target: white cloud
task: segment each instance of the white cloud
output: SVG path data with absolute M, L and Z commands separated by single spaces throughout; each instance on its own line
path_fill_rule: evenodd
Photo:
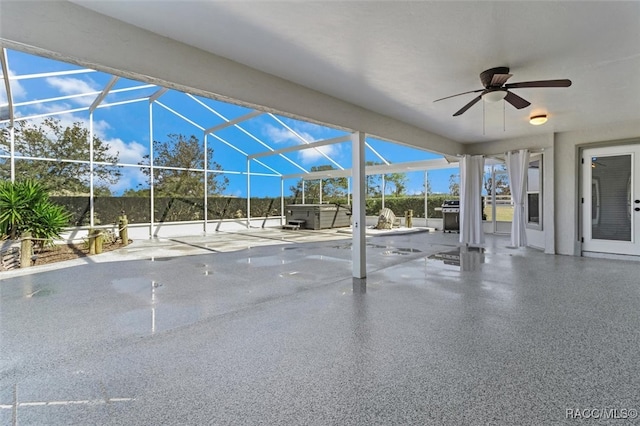
M 112 127 L 104 120 L 94 120 L 94 135 L 100 139 L 108 145 L 108 152 L 112 155 L 118 155 L 118 163 L 137 164 L 142 160 L 142 157 L 148 153 L 148 147 L 135 141 L 126 142 L 119 138 L 111 138 L 107 137 L 107 131 Z M 57 120 L 62 128 L 73 127 L 74 123 L 79 122 L 83 128 L 89 128 L 89 119 L 85 116 L 80 116 L 72 114 L 62 114 L 52 117 Z M 29 121 L 35 125 L 40 125 L 44 122 L 45 118 L 41 117 Z M 56 107 L 41 106 L 41 112 L 52 112 L 56 110 Z M 48 137 L 54 138 L 54 134 L 49 134 Z
M 111 155 L 117 155 L 120 163 L 135 164 L 139 163 L 144 155 L 148 153 L 147 147 L 135 141 L 125 142 L 119 138 L 114 138 L 112 139 L 103 139 L 103 142 L 107 143 L 109 148 L 107 152 Z
M 49 77 L 45 80 L 49 85 L 59 90 L 63 94 L 67 94 L 67 95 L 84 93 L 89 92 L 98 91 L 98 89 L 87 82 L 87 81 L 76 78 L 70 77 Z
M 57 112 L 61 112 L 67 110 L 74 109 L 70 104 L 62 102 L 53 104 L 54 103 L 45 103 L 41 102 L 30 105 L 30 107 L 33 111 L 28 113 L 27 116 L 38 114 L 44 114 Z
M 291 127 L 294 127 L 298 131 L 302 131 L 307 133 L 320 134 L 325 134 L 329 129 L 320 125 L 313 123 L 301 121 L 295 121 L 295 124 L 291 124 L 293 120 L 286 119 L 282 120 Z
M 136 190 L 140 188 L 137 183 L 142 183 L 144 187 L 146 187 L 145 182 L 147 182 L 148 177 L 144 175 L 140 168 L 123 167 L 118 170 L 121 172 L 121 175 L 116 183 L 112 185 L 107 185 L 113 194 L 119 195 L 123 192 L 128 189 L 132 189 Z
M 147 187 L 146 184 L 148 177 L 144 175 L 140 168 L 119 167 L 118 170 L 121 174 L 116 183 L 112 184 L 106 181 L 97 176 L 94 182 L 95 186 L 105 186 L 115 195 L 121 195 L 125 190 L 130 189 L 136 190 Z M 141 186 L 137 185 L 142 182 Z
M 264 130 L 264 131 L 271 141 L 277 144 L 289 142 L 294 142 L 298 145 L 304 142 L 293 132 L 285 128 L 276 127 L 270 124 L 266 124 Z M 312 142 L 316 140 L 316 138 L 307 132 L 301 131 L 294 129 L 296 133 L 306 140 L 308 142 Z
M 266 124 L 263 130 L 273 143 L 280 144 L 287 143 L 290 145 L 303 145 L 304 143 L 296 133 L 310 143 L 319 140 L 311 134 L 298 128 L 294 128 L 295 133 L 287 129 L 283 127 L 277 127 L 270 124 Z M 333 159 L 340 153 L 340 145 L 326 145 L 315 148 L 304 149 L 298 152 L 298 157 L 302 163 L 307 164 L 313 163 L 321 160 L 327 161 L 323 154 Z M 312 124 L 306 127 L 310 129 L 318 126 Z
M 107 121 L 103 120 L 94 120 L 93 126 L 94 128 L 94 134 L 101 139 L 107 139 L 106 134 L 107 130 L 112 128 L 111 127 Z M 89 121 L 88 119 L 84 119 L 83 123 L 84 123 L 87 128 L 88 126 Z
M 14 102 L 22 100 L 26 97 L 27 93 L 26 89 L 21 85 L 19 80 L 10 80 L 11 91 Z M 2 84 L 2 88 L 0 90 L 0 105 L 8 104 L 8 100 L 4 84 Z M 16 75 L 9 69 L 8 73 L 10 77 Z
M 118 156 L 120 163 L 137 164 L 148 151 L 147 147 L 135 141 L 126 142 L 119 138 L 111 138 L 107 137 L 107 131 L 112 127 L 104 120 L 94 120 L 93 125 L 94 135 L 108 145 L 109 149 L 109 154 Z M 72 114 L 61 114 L 54 117 L 62 128 L 73 127 L 74 123 L 79 122 L 83 128 L 89 128 L 89 119 L 84 116 L 79 116 Z M 31 121 L 35 124 L 41 124 L 45 118 L 40 118 Z M 53 135 L 48 136 L 53 137 Z
M 339 153 L 339 145 L 325 145 L 315 148 L 311 148 L 303 150 L 299 152 L 299 157 L 302 163 L 307 164 L 315 162 L 321 159 L 327 161 L 322 154 L 324 154 L 335 160 L 335 156 Z
M 101 90 L 93 82 L 89 82 L 77 78 L 67 77 L 50 77 L 46 79 L 48 85 L 58 90 L 62 95 L 71 95 L 94 92 Z M 97 95 L 93 95 L 72 99 L 75 103 L 86 106 L 91 104 L 95 99 Z

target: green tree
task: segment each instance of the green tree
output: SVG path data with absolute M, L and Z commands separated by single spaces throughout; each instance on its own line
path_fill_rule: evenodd
M 387 194 L 391 188 L 391 195 L 398 196 L 405 195 L 407 187 L 406 187 L 408 179 L 406 173 L 389 173 L 384 175 L 385 185 L 385 194 Z M 366 192 L 368 197 L 380 197 L 382 194 L 382 174 L 377 174 L 373 175 L 367 175 L 366 180 Z M 381 163 L 371 161 L 367 161 L 366 166 L 380 165 Z
M 459 174 L 451 174 L 449 180 L 449 194 L 455 196 L 459 196 L 460 194 L 460 186 L 459 184 L 460 178 Z
M 496 195 L 510 195 L 510 189 L 508 181 L 508 176 L 503 174 L 495 174 L 495 183 Z M 493 180 L 490 175 L 484 179 L 484 188 L 489 196 L 492 192 L 494 184 Z
M 385 186 L 391 189 L 391 194 L 394 196 L 400 196 L 406 194 L 407 177 L 405 173 L 392 173 L 388 174 L 385 174 Z
M 150 195 L 150 189 L 146 188 L 142 188 L 138 189 L 128 188 L 123 192 L 122 196 L 125 197 L 149 197 Z M 144 185 L 140 184 L 137 186 L 141 187 Z
M 496 195 L 510 195 L 510 190 L 506 165 L 502 164 L 494 165 L 495 181 L 495 185 Z M 494 183 L 490 173 L 485 173 L 484 180 L 484 187 L 488 195 L 491 195 L 494 185 Z
M 79 121 L 70 126 L 64 127 L 58 119 L 47 118 L 40 124 L 22 121 L 17 123 L 14 136 L 15 153 L 17 157 L 15 174 L 17 180 L 31 179 L 40 182 L 51 195 L 76 195 L 89 193 L 90 169 L 88 162 L 90 158 L 89 139 L 89 132 Z M 121 174 L 119 168 L 109 165 L 94 164 L 94 176 L 97 182 L 103 182 L 103 185 L 94 185 L 95 194 L 109 195 L 110 191 L 108 185 L 116 183 Z M 94 135 L 93 140 L 94 162 L 117 164 L 119 155 L 111 153 L 107 144 Z M 10 143 L 8 132 L 0 132 L 0 145 L 6 152 L 10 152 Z M 0 164 L 0 178 L 9 179 L 11 171 L 9 162 Z M 50 160 L 35 160 L 21 159 L 18 157 L 45 158 Z M 88 161 L 86 163 L 72 162 L 74 160 Z
M 376 175 L 366 175 L 366 193 L 368 197 L 373 198 L 380 197 L 382 193 L 382 183 L 381 174 Z M 380 164 L 382 163 L 377 163 L 372 161 L 368 161 L 364 164 L 367 166 L 371 166 Z
M 204 169 L 204 148 L 197 137 L 193 135 L 187 139 L 183 134 L 169 134 L 166 141 L 153 141 L 154 155 L 154 167 L 173 167 L 189 169 Z M 154 192 L 156 196 L 180 197 L 204 197 L 204 174 L 200 171 L 165 169 L 154 169 Z M 217 173 L 207 173 L 208 195 L 220 194 L 225 190 L 229 182 L 225 176 Z M 222 170 L 221 166 L 212 160 L 214 152 L 212 148 L 208 148 L 208 170 Z M 146 155 L 140 165 L 149 165 L 149 155 Z M 150 176 L 150 170 L 146 167 L 141 169 L 145 175 Z M 147 188 L 140 191 L 148 191 Z M 132 196 L 132 192 L 126 195 Z
M 348 189 L 348 178 L 344 177 L 337 178 L 326 178 L 315 180 L 309 180 L 305 181 L 305 201 L 308 202 L 314 200 L 319 202 L 320 198 L 320 181 L 322 181 L 322 193 L 323 201 L 327 201 L 333 199 L 346 197 Z M 310 172 L 334 170 L 336 169 L 331 165 L 312 166 Z M 290 191 L 301 196 L 302 190 L 302 180 L 299 180 L 296 185 L 290 187 Z

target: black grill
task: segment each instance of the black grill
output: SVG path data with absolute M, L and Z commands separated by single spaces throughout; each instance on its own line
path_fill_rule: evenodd
M 441 206 L 442 210 L 443 218 L 443 232 L 453 232 L 451 231 L 459 232 L 459 217 L 460 207 L 459 200 L 445 200 Z

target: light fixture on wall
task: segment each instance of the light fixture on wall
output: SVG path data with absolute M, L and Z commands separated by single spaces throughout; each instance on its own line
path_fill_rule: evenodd
M 548 118 L 546 114 L 539 114 L 530 117 L 530 124 L 535 125 L 541 125 L 547 122 Z
M 494 103 L 502 100 L 506 97 L 507 93 L 508 92 L 504 89 L 499 89 L 495 90 L 492 90 L 488 91 L 482 95 L 482 99 L 486 102 Z

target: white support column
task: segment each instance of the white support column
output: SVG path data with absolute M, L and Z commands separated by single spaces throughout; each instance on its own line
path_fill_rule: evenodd
M 94 148 L 93 139 L 94 135 L 93 122 L 93 112 L 90 112 L 89 117 L 89 161 L 90 159 L 89 168 L 89 174 L 90 172 L 89 181 L 90 211 L 90 227 L 93 228 L 94 226 L 94 214 L 95 216 L 94 207 Z
M 491 169 L 492 189 L 491 193 L 492 225 L 493 233 L 496 234 L 498 230 L 497 228 L 496 211 L 496 186 L 495 184 L 496 180 L 496 176 L 495 165 L 491 165 Z
M 382 186 L 382 192 L 381 196 L 382 202 L 382 209 L 386 208 L 385 207 L 385 199 L 386 185 L 385 176 L 386 175 L 382 174 L 381 184 Z
M 352 216 L 352 270 L 353 278 L 366 278 L 366 220 L 365 187 L 366 178 L 365 169 L 365 134 L 362 132 L 356 132 L 352 134 L 352 169 L 353 191 Z
M 429 171 L 425 170 L 424 181 L 425 193 L 424 206 L 425 226 L 426 228 L 428 225 L 428 176 L 428 172 Z
M 280 205 L 281 212 L 281 216 L 280 223 L 281 221 L 281 226 L 284 225 L 284 219 L 285 215 L 284 206 L 284 180 L 285 179 L 281 178 L 281 207 Z
M 150 219 L 149 238 L 153 238 L 154 230 L 155 215 L 154 196 L 154 160 L 153 137 L 153 102 L 149 102 L 149 156 L 150 172 L 149 177 L 150 192 L 149 190 L 150 198 Z
M 207 233 L 208 223 L 208 160 L 207 135 L 208 134 L 204 133 L 204 166 L 204 184 L 203 182 L 204 196 L 203 203 L 204 209 L 203 216 L 204 218 L 203 231 L 206 236 Z
M 247 229 L 251 228 L 250 227 L 250 205 L 251 207 L 250 200 L 250 161 L 251 161 L 247 156 Z
M 305 204 L 305 181 L 306 180 L 302 179 L 302 204 Z
M 348 177 L 347 180 L 347 205 L 350 206 L 351 204 L 351 198 L 350 200 L 351 192 L 351 177 Z
M 320 179 L 319 182 L 319 203 L 322 204 L 323 202 L 323 192 L 322 179 Z

